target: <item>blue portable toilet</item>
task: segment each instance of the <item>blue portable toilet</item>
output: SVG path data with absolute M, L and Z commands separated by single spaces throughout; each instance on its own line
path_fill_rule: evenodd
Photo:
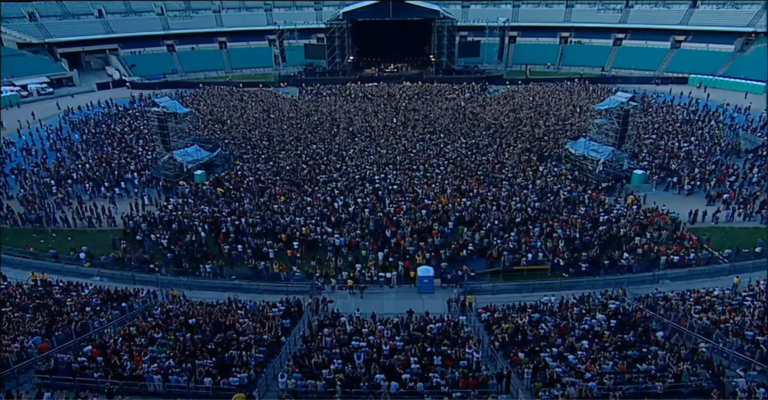
M 429 266 L 422 266 L 417 269 L 417 281 L 418 293 L 434 293 L 434 271 L 433 267 Z

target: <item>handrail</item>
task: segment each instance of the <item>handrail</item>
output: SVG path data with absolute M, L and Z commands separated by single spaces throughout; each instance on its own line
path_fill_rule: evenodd
M 6 389 L 12 389 L 22 385 L 27 382 L 16 382 L 10 386 L 7 382 L 16 381 L 15 378 L 24 373 L 31 367 L 36 367 L 40 362 L 74 346 L 85 340 L 87 340 L 109 329 L 120 327 L 134 320 L 142 313 L 153 306 L 158 302 L 151 300 L 139 308 L 126 315 L 121 317 L 102 327 L 96 329 L 81 337 L 74 339 L 43 354 L 36 356 L 21 363 L 2 373 L 0 376 L 6 384 Z

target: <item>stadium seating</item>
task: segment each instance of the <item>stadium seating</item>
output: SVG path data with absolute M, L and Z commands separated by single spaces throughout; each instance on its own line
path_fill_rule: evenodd
M 669 52 L 669 48 L 659 47 L 631 46 L 625 45 L 619 48 L 611 67 L 613 69 L 633 69 L 649 71 L 655 71 L 659 66 Z
M 665 9 L 661 10 L 656 8 L 635 8 L 630 13 L 627 22 L 629 24 L 658 25 L 678 25 L 686 13 L 686 9 Z
M 304 48 L 302 43 L 292 44 L 285 43 L 286 65 L 292 67 L 300 67 L 306 65 L 306 60 L 304 57 Z
M 39 2 L 34 2 L 33 6 L 36 11 L 41 18 L 59 18 L 63 17 L 62 11 L 55 2 L 46 2 L 43 1 Z
M 464 60 L 465 63 L 470 64 L 498 64 L 498 42 L 483 42 L 480 44 L 481 50 L 480 57 L 469 58 Z
M 690 26 L 735 26 L 739 27 L 746 26 L 756 13 L 758 9 L 730 9 L 700 8 L 695 11 L 688 24 Z
M 7 28 L 25 35 L 27 35 L 35 39 L 44 39 L 45 37 L 35 24 L 25 23 L 3 23 L 2 27 Z M 5 7 L 3 4 L 3 8 Z
M 178 51 L 177 55 L 184 71 L 188 73 L 223 70 L 225 69 L 223 55 L 220 49 L 199 49 L 198 50 L 182 51 Z
M 510 18 L 512 14 L 512 9 L 510 8 L 505 9 L 499 8 L 471 8 L 467 10 L 467 21 L 495 21 L 499 18 Z
M 128 66 L 135 65 L 131 70 L 135 76 L 144 76 L 168 74 L 172 74 L 176 68 L 175 62 L 171 53 L 165 52 L 160 52 L 156 53 L 147 53 L 136 55 L 124 55 L 122 56 Z
M 533 43 L 517 43 L 514 48 L 513 61 L 512 59 L 513 64 L 522 65 L 526 64 L 537 65 L 544 65 L 549 64 L 556 65 L 559 57 L 560 45 L 555 43 L 547 43 L 543 44 Z
M 211 29 L 216 28 L 216 20 L 212 14 L 202 15 L 194 15 L 182 18 L 169 18 L 168 21 L 170 27 L 174 30 L 188 30 Z
M 100 20 L 73 20 L 49 21 L 44 24 L 53 37 L 58 38 L 80 37 L 102 35 L 106 34 L 104 27 Z
M 603 10 L 596 8 L 574 8 L 572 11 L 571 22 L 576 23 L 594 23 L 613 24 L 618 23 L 621 17 L 622 13 L 620 9 L 616 10 Z
M 272 12 L 275 23 L 284 24 L 292 24 L 301 23 L 316 22 L 317 19 L 315 11 L 280 11 L 276 10 Z
M 554 23 L 563 22 L 565 15 L 565 2 L 562 2 L 561 7 L 554 8 L 544 7 L 521 7 L 519 11 L 519 23 Z
M 64 3 L 69 12 L 75 16 L 82 16 L 93 15 L 93 10 L 91 6 L 90 2 L 70 1 L 63 2 Z M 117 2 L 117 3 L 122 5 L 122 2 Z
M 160 3 L 158 3 L 164 5 L 166 9 L 166 11 L 171 12 L 177 12 L 184 11 L 185 7 L 184 2 L 178 1 L 164 1 Z
M 265 12 L 252 12 L 250 13 L 225 13 L 221 15 L 224 27 L 230 27 L 234 28 L 241 27 L 250 27 L 267 26 L 267 17 Z
M 104 2 L 99 4 L 105 9 L 106 13 L 111 14 L 126 14 L 127 10 L 125 6 L 125 2 Z
M 719 67 L 723 65 L 730 57 L 733 53 L 729 51 L 724 51 L 697 49 L 689 49 L 683 48 L 678 50 L 665 68 L 663 72 L 695 74 L 704 74 L 708 75 L 715 74 Z
M 0 17 L 3 19 L 21 19 L 26 18 L 25 12 L 23 6 L 27 5 L 24 3 L 18 2 L 9 2 L 1 4 L 3 5 L 0 8 Z
M 129 1 L 129 3 L 134 12 L 141 13 L 151 13 L 155 11 L 154 6 L 152 2 L 140 1 Z
M 273 53 L 271 48 L 266 46 L 260 47 L 239 47 L 229 48 L 230 65 L 234 69 L 267 68 L 271 68 L 274 66 L 273 61 Z
M 746 53 L 737 58 L 724 73 L 723 75 L 728 77 L 764 81 L 768 80 L 768 46 L 761 44 L 748 49 Z
M 0 47 L 0 72 L 3 80 L 7 79 L 18 78 L 42 76 L 65 73 L 67 71 L 60 65 L 55 63 L 47 57 L 36 55 L 26 52 L 4 47 Z
M 599 68 L 604 67 L 612 50 L 612 46 L 608 45 L 582 44 L 569 44 L 565 49 L 561 64 L 566 66 L 594 67 Z
M 130 33 L 153 32 L 160 32 L 163 30 L 162 25 L 158 17 L 154 16 L 147 16 L 143 17 L 117 18 L 109 19 L 110 25 L 115 33 Z

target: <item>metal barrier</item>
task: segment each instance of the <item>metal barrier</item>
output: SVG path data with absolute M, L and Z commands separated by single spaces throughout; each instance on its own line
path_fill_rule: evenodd
M 554 280 L 530 281 L 515 283 L 479 283 L 468 281 L 465 293 L 475 295 L 525 294 L 542 293 L 551 293 L 573 291 L 587 291 L 604 290 L 608 288 L 623 288 L 658 284 L 663 281 L 680 282 L 695 279 L 740 275 L 756 272 L 764 272 L 766 268 L 766 260 L 762 259 L 728 264 L 716 265 L 705 267 L 658 271 L 650 273 L 632 274 L 619 276 L 597 277 L 580 279 L 574 278 Z
M 11 389 L 26 384 L 34 377 L 29 373 L 35 370 L 40 363 L 58 354 L 75 346 L 79 346 L 82 341 L 86 341 L 109 329 L 119 328 L 133 321 L 144 311 L 154 306 L 156 302 L 147 297 L 142 302 L 141 306 L 128 314 L 123 316 L 104 326 L 91 331 L 87 334 L 76 338 L 41 355 L 38 355 L 21 363 L 2 373 L 1 377 L 6 389 Z
M 170 277 L 159 275 L 139 274 L 128 271 L 119 271 L 62 264 L 31 259 L 0 255 L 3 267 L 22 269 L 28 271 L 45 271 L 50 274 L 59 274 L 74 278 L 89 279 L 97 276 L 103 281 L 135 286 L 156 287 L 162 289 L 174 289 L 184 291 L 204 291 L 246 294 L 279 294 L 291 296 L 308 295 L 314 293 L 316 287 L 314 282 L 295 282 L 273 283 L 224 280 L 210 280 L 206 279 Z

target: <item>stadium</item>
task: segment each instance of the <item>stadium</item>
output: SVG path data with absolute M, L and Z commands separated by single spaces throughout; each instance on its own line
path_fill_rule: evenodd
M 3 179 L 0 183 L 1 262 L 0 399 L 406 399 L 768 399 L 768 350 L 765 242 L 768 238 L 767 48 L 765 1 L 115 1 L 4 2 L 0 3 Z

